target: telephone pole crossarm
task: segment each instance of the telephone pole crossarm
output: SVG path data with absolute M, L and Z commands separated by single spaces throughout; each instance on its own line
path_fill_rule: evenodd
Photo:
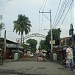
M 44 11 L 40 12 L 39 10 L 39 13 L 52 13 L 50 12 L 42 12 Z

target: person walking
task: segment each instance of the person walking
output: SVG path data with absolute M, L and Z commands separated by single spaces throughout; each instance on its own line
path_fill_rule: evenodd
M 66 50 L 66 62 L 68 67 L 72 72 L 73 70 L 73 54 L 72 43 L 69 43 L 69 46 Z

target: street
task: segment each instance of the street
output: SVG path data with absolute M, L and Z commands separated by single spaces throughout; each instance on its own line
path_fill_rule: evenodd
M 4 62 L 4 64 L 2 65 L 0 65 L 0 75 L 75 75 L 75 71 L 70 71 L 66 69 L 61 65 L 55 62 L 49 62 L 51 61 L 45 62 L 39 61 L 41 62 L 37 61 L 39 62 L 35 61 L 16 61 L 14 62 Z

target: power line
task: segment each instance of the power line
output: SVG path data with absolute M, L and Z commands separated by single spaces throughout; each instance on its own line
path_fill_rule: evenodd
M 60 21 L 62 17 L 63 16 L 66 9 L 68 7 L 72 0 L 70 0 L 66 3 L 61 15 L 55 25 L 57 26 L 57 25 Z
M 64 16 L 62 23 L 63 22 L 67 15 L 72 4 L 73 0 L 71 0 L 70 3 L 67 13 L 65 14 L 65 18 Z
M 50 20 L 47 16 L 42 13 L 46 18 L 46 19 L 50 21 Z
M 57 19 L 55 25 L 57 25 L 61 19 L 65 11 L 66 6 L 67 8 L 68 1 L 64 2 L 64 5 L 62 9 L 61 8 L 61 13 Z
M 40 11 L 44 11 L 47 1 L 48 0 L 44 0 L 44 1 L 39 11 L 40 13 Z M 40 26 L 40 14 L 39 17 L 39 28 L 42 32 L 42 28 L 43 20 L 43 12 L 42 14 L 42 18 L 41 29 Z
M 72 0 L 72 1 L 69 7 L 67 12 L 64 17 L 61 23 L 61 26 L 65 20 L 66 17 L 70 9 L 70 8 L 72 5 L 74 1 L 75 0 Z
M 47 1 L 48 0 L 46 0 L 42 11 L 44 11 Z
M 55 17 L 53 23 L 54 23 L 55 20 L 59 9 L 61 2 L 61 0 L 60 0 L 58 6 Z M 53 25 L 54 25 L 55 24 L 53 24 Z
M 56 25 L 59 23 L 65 11 L 67 6 L 68 6 L 69 1 L 68 0 L 65 4 L 65 6 L 63 10 L 62 9 L 62 13 L 56 23 Z
M 46 0 L 44 0 L 44 1 L 40 9 L 39 8 L 39 12 L 42 8 L 44 9 L 45 7 L 44 3 L 45 4 L 47 3 L 45 2 Z M 44 8 L 42 7 L 44 6 Z M 43 11 L 43 10 L 42 9 L 42 11 Z
M 66 0 L 64 1 L 63 2 L 60 9 L 58 14 L 56 15 L 57 17 L 54 24 L 54 26 L 56 22 L 60 16 L 60 15 L 65 4 Z

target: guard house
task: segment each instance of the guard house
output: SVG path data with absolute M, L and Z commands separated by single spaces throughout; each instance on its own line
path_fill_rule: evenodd
M 14 56 L 15 51 L 16 52 L 23 53 L 23 49 L 24 50 L 22 46 L 21 46 L 17 43 L 6 39 L 6 58 L 11 58 L 11 60 Z M 1 44 L 0 44 L 2 49 L 4 50 L 4 38 L 0 38 L 0 40 Z

